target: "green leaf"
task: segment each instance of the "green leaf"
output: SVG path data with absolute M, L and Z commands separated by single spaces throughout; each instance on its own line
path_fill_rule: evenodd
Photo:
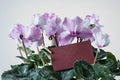
M 61 80 L 61 76 L 60 72 L 55 72 L 52 67 L 53 66 L 45 66 L 41 68 L 36 68 L 29 64 L 19 64 L 21 65 L 17 65 L 11 66 L 11 70 L 4 72 L 1 77 L 2 77 L 2 80 Z
M 11 70 L 7 70 L 9 71 L 5 71 L 1 76 L 1 79 L 4 80 L 15 80 L 16 79 L 15 76 L 14 76 L 12 71 Z
M 29 56 L 28 59 L 33 62 L 34 66 L 39 67 L 37 66 L 42 66 L 41 56 L 40 58 L 38 54 L 33 54 Z
M 118 59 L 117 64 L 117 66 L 120 70 L 120 61 Z
M 47 66 L 43 67 L 40 74 L 45 78 L 48 80 L 62 80 L 61 77 L 61 76 L 60 72 L 56 72 L 54 71 L 52 66 Z
M 57 46 L 48 46 L 48 50 L 49 48 L 53 48 Z
M 41 48 L 41 53 L 45 54 L 51 61 L 51 55 L 50 54 L 47 50 L 43 48 L 42 50 Z
M 112 53 L 108 52 L 106 52 L 106 59 L 99 60 L 99 63 L 111 69 L 113 69 L 117 68 L 117 62 L 115 57 Z
M 51 56 L 47 54 L 49 54 L 49 53 L 43 49 L 39 52 L 39 58 L 42 58 L 44 60 L 45 64 L 47 64 L 51 62 Z
M 29 48 L 25 48 L 29 56 L 30 55 L 32 54 L 36 51 L 34 51 Z M 17 48 L 21 51 L 24 51 L 24 48 L 21 46 Z
M 33 54 L 29 56 L 28 59 L 32 61 L 40 61 L 40 58 L 38 54 Z
M 25 58 L 21 56 L 15 56 L 18 58 L 24 61 L 25 62 L 30 62 L 30 60 Z
M 104 59 L 102 58 L 106 57 L 106 52 L 103 50 L 101 48 L 97 58 L 99 60 Z
M 112 71 L 117 69 L 117 64 L 116 57 L 110 52 L 106 52 L 108 61 L 110 59 L 114 62 L 111 63 L 110 70 Z
M 32 80 L 45 80 L 40 74 L 41 69 L 39 68 L 34 68 L 30 70 L 30 74 L 29 75 L 31 79 Z
M 22 51 L 24 51 L 24 49 L 21 45 L 20 47 L 16 48 Z
M 113 75 L 116 76 L 120 76 L 120 61 L 118 60 L 116 65 L 112 66 L 112 68 L 110 69 Z
M 108 58 L 106 59 L 100 60 L 99 63 L 109 68 L 110 68 L 114 65 L 114 61 L 112 59 Z
M 30 55 L 31 55 L 36 52 L 30 49 L 31 48 L 26 48 L 27 53 Z
M 92 66 L 86 62 L 84 61 L 76 61 L 74 65 L 75 72 L 79 78 L 82 78 L 86 80 L 95 80 L 96 76 L 95 72 Z
M 109 73 L 106 73 L 106 76 L 109 76 L 107 74 L 111 74 L 113 76 L 113 75 L 115 76 L 120 74 L 120 71 L 117 65 L 116 57 L 111 52 L 106 52 L 106 56 L 107 58 L 102 60 L 99 60 L 99 62 L 101 66 L 103 66 L 107 68 L 107 70 L 109 70 Z M 101 70 L 103 69 L 101 68 Z M 111 79 L 111 80 L 113 80 Z M 105 75 L 105 74 L 104 75 Z M 112 78 L 112 77 L 111 77 Z
M 95 71 L 96 75 L 97 73 L 97 78 L 101 78 L 101 80 L 114 80 L 114 78 L 110 70 L 107 66 L 102 65 L 98 63 L 97 63 L 93 65 L 93 67 Z
M 27 76 L 29 72 L 29 71 L 33 66 L 29 64 L 22 64 L 18 65 L 12 65 L 11 67 L 14 72 L 15 70 L 15 75 L 20 76 Z
M 28 75 L 29 67 L 29 65 L 21 65 L 23 66 L 18 67 L 20 66 L 16 67 L 20 70 L 18 70 L 19 72 L 19 74 L 24 75 L 22 76 Z
M 29 73 L 29 69 L 31 69 L 31 65 L 25 64 L 21 64 L 19 65 L 15 65 L 11 66 L 11 70 L 9 70 L 3 73 L 2 76 L 2 80 L 30 80 L 29 76 L 28 78 Z
M 61 71 L 62 80 L 68 80 L 72 79 L 75 75 L 74 69 L 69 69 L 71 70 L 67 70 Z
M 116 62 L 116 57 L 110 52 L 106 52 L 107 56 L 107 59 L 112 59 L 116 64 L 117 60 Z
M 111 70 L 113 75 L 116 76 L 120 76 L 120 69 L 113 69 L 115 70 Z
M 47 53 L 45 54 L 50 55 L 50 53 L 44 48 L 40 50 L 44 52 L 42 53 Z

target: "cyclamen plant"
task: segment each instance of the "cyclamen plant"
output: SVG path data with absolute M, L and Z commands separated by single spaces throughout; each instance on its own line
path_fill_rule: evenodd
M 39 14 L 35 14 L 34 17 L 34 22 L 33 20 L 32 25 L 25 27 L 21 24 L 18 24 L 14 25 L 14 26 L 10 32 L 9 37 L 15 40 L 20 43 L 22 43 L 22 40 L 25 45 L 25 47 L 26 47 L 30 48 L 33 43 L 35 42 L 38 44 L 35 46 L 40 46 L 45 43 L 43 43 L 43 36 L 44 30 L 49 39 L 50 37 L 55 38 L 55 36 L 57 40 L 55 42 L 60 46 L 64 45 L 71 44 L 71 42 L 75 39 L 73 38 L 77 38 L 78 43 L 80 39 L 81 41 L 90 40 L 91 40 L 91 42 L 95 41 L 98 48 L 101 48 L 107 46 L 109 43 L 109 38 L 108 34 L 103 34 L 101 29 L 101 25 L 99 24 L 99 20 L 97 16 L 93 14 L 92 16 L 88 15 L 86 16 L 85 20 L 83 20 L 79 17 L 78 16 L 73 19 L 70 19 L 66 17 L 63 21 L 57 16 L 54 14 L 50 14 L 46 13 L 42 15 Z
M 102 32 L 101 28 L 104 27 L 100 24 L 99 19 L 99 17 L 94 14 L 90 15 L 87 15 L 84 20 L 78 16 L 73 19 L 66 17 L 62 21 L 60 17 L 59 17 L 53 13 L 49 14 L 49 13 L 40 14 L 36 13 L 38 14 L 34 14 L 32 24 L 29 26 L 25 26 L 21 24 L 15 24 L 11 30 L 9 34 L 9 37 L 13 39 L 17 42 L 19 51 L 21 56 L 16 56 L 24 61 L 24 63 L 17 65 L 12 66 L 12 70 L 10 70 L 2 75 L 3 80 L 7 80 L 7 78 L 11 79 L 12 80 L 80 80 L 114 80 L 115 76 L 119 76 L 120 74 L 120 62 L 116 60 L 115 56 L 111 53 L 103 50 L 100 48 L 106 47 L 110 43 L 109 36 L 108 34 Z M 50 56 L 50 52 L 45 43 L 44 35 L 42 34 L 46 34 L 46 35 L 49 39 L 53 41 L 53 43 L 50 47 L 54 46 L 57 47 L 71 44 L 75 38 L 77 43 L 89 40 L 90 40 L 92 44 L 93 42 L 95 43 L 97 48 L 93 48 L 93 52 L 95 57 L 94 64 L 88 64 L 87 62 L 83 61 L 79 61 L 75 62 L 74 67 L 73 69 L 55 72 L 52 68 L 51 58 Z M 30 48 L 34 44 L 34 42 L 39 54 L 35 54 L 35 51 Z M 23 56 L 23 52 L 25 52 L 26 57 Z M 40 46 L 44 47 L 40 50 L 39 46 Z M 9 76 L 5 75 L 8 74 Z

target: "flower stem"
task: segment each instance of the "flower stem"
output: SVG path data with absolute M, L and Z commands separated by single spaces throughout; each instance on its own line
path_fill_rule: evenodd
M 84 40 L 80 38 L 80 42 L 82 42 Z
M 55 34 L 54 38 L 57 48 L 59 45 L 58 46 L 57 36 Z
M 55 41 L 55 46 L 58 47 L 59 46 L 56 34 L 55 36 L 53 35 L 52 34 L 49 38 L 51 41 L 52 39 L 54 43 Z
M 43 48 L 51 54 L 52 52 L 47 48 L 45 47 Z
M 77 44 L 79 41 L 79 37 L 77 37 Z
M 45 65 L 45 63 L 42 57 L 41 56 L 41 60 L 44 67 Z M 37 49 L 38 53 L 40 52 L 38 47 L 37 45 Z
M 25 45 L 23 39 L 22 42 L 25 54 L 28 59 L 28 53 L 27 53 Z
M 23 56 L 21 50 L 19 49 L 19 45 L 17 44 L 18 49 L 21 56 L 22 58 Z
M 44 33 L 42 33 L 43 43 L 44 48 L 45 46 L 44 35 Z
M 98 48 L 95 56 L 94 63 L 93 63 L 94 65 L 96 61 L 98 56 L 99 50 Z

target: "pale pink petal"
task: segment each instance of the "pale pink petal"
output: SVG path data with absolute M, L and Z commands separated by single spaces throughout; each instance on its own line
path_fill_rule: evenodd
M 86 28 L 83 28 L 78 36 L 79 37 L 82 39 L 89 39 L 93 38 L 93 34 L 91 30 Z
M 21 43 L 20 35 L 23 35 L 24 37 L 24 26 L 21 24 L 15 24 L 17 25 L 13 25 L 13 27 L 10 31 L 9 35 L 8 36 L 16 41 L 16 42 Z
M 61 39 L 59 42 L 59 44 L 60 46 L 65 45 L 71 44 L 71 43 L 74 39 L 74 37 L 72 37 L 70 35 L 66 36 L 66 37 Z
M 71 19 L 67 18 L 65 18 L 63 22 L 63 26 L 65 27 L 62 27 L 66 30 L 71 31 L 75 30 L 74 29 L 73 21 Z
M 50 37 L 52 34 L 54 36 L 59 32 L 60 28 L 61 19 L 60 18 L 56 16 L 55 18 L 51 19 L 51 23 L 50 21 L 46 26 L 46 30 L 45 31 L 47 36 Z
M 106 47 L 109 43 L 110 42 L 108 34 L 102 34 L 102 32 L 97 32 L 95 35 L 95 42 L 98 48 Z
M 34 26 L 36 27 L 31 27 L 31 30 L 30 30 L 28 39 L 32 42 L 34 43 L 34 42 L 38 43 L 35 45 L 40 45 L 38 46 L 42 45 L 42 41 L 43 43 L 42 38 L 42 29 L 41 31 L 40 27 L 38 27 Z
M 47 22 L 47 17 L 46 19 L 45 14 L 42 15 L 38 14 L 34 14 L 33 23 L 33 25 L 37 25 L 42 26 L 46 24 Z
M 83 20 L 79 17 L 78 16 L 73 19 L 74 30 L 73 28 L 74 32 L 80 32 L 82 25 Z

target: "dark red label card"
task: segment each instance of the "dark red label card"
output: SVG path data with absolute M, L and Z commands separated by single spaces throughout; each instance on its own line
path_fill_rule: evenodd
M 52 51 L 51 56 L 52 60 L 53 68 L 55 71 L 63 70 L 72 68 L 74 66 L 74 62 L 77 60 L 82 60 L 86 61 L 91 64 L 94 62 L 93 50 L 92 49 L 91 42 L 89 41 L 85 41 L 83 42 L 77 43 L 64 46 L 52 48 L 50 48 L 51 53 Z

